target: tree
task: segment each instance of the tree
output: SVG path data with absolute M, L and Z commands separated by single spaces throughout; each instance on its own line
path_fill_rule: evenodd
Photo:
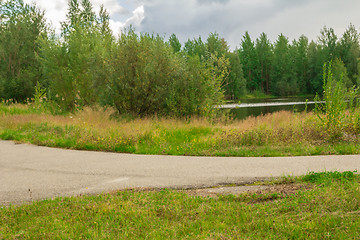
M 278 38 L 274 46 L 274 58 L 273 65 L 271 73 L 272 82 L 271 89 L 273 94 L 284 96 L 297 94 L 299 90 L 297 84 L 296 77 L 291 66 L 291 62 L 290 46 L 288 40 L 285 36 L 281 34 Z
M 182 47 L 180 42 L 176 35 L 174 34 L 172 34 L 169 39 L 169 43 L 172 48 L 174 53 L 180 52 L 181 48 Z
M 184 52 L 189 56 L 197 56 L 201 59 L 199 60 L 205 60 L 206 62 L 206 57 L 207 49 L 205 43 L 203 42 L 201 37 L 199 37 L 192 40 L 189 39 L 185 44 L 184 48 Z
M 44 13 L 34 6 L 28 5 L 21 0 L 10 0 L 5 2 L 1 2 L 0 9 L 0 58 L 1 62 L 0 69 L 0 98 L 11 99 L 18 101 L 24 101 L 28 98 L 32 97 L 34 92 L 34 88 L 37 82 L 42 82 L 42 76 L 39 62 L 37 56 L 39 49 L 38 39 L 42 36 L 47 34 L 47 30 L 44 15 Z
M 225 91 L 225 97 L 228 99 L 235 100 L 240 98 L 243 97 L 246 92 L 246 81 L 244 77 L 244 75 L 242 71 L 242 66 L 239 57 L 237 53 L 233 53 L 229 52 L 226 54 L 226 58 L 229 59 L 230 68 L 229 69 L 229 75 L 226 81 L 223 85 L 223 87 Z
M 245 32 L 245 34 L 241 42 L 241 47 L 239 51 L 238 51 L 240 58 L 241 63 L 243 67 L 243 71 L 245 79 L 246 79 L 247 87 L 250 91 L 259 90 L 260 90 L 261 82 L 260 84 L 259 79 L 257 75 L 257 70 L 258 62 L 257 55 L 255 49 L 254 42 L 252 41 L 250 36 L 248 32 Z
M 337 58 L 338 59 L 335 59 L 332 65 L 332 72 L 334 80 L 335 80 L 338 82 L 342 81 L 341 82 L 345 85 L 343 87 L 347 89 L 351 89 L 354 86 L 350 78 L 349 78 L 347 69 L 343 61 Z
M 104 5 L 101 5 L 100 7 L 99 16 L 99 20 L 101 36 L 109 41 L 113 40 L 113 33 L 111 29 L 110 28 L 110 24 L 109 22 L 110 18 L 109 14 L 105 8 L 104 9 Z
M 220 37 L 218 33 L 210 33 L 207 39 L 206 45 L 207 51 L 208 53 L 217 54 L 220 56 L 224 55 L 229 51 L 229 47 L 225 39 L 221 38 Z
M 184 117 L 194 115 L 205 115 L 210 114 L 213 110 L 212 106 L 220 103 L 223 99 L 223 91 L 220 86 L 227 75 L 228 63 L 224 57 L 218 57 L 211 54 L 207 61 L 201 61 L 198 55 L 192 55 L 175 54 L 169 44 L 166 44 L 161 37 L 142 33 L 139 37 L 133 30 L 127 32 L 122 33 L 115 47 L 111 60 L 113 67 L 110 88 L 114 105 L 120 113 L 129 113 L 136 116 L 159 115 L 174 115 L 180 117 Z
M 360 36 L 354 25 L 350 24 L 346 31 L 344 33 L 339 43 L 339 54 L 349 73 L 349 77 L 354 85 L 356 84 L 356 81 L 358 73 L 358 59 L 360 56 L 360 51 L 359 38 Z
M 259 68 L 260 76 L 261 88 L 263 92 L 268 93 L 270 92 L 270 75 L 272 64 L 273 58 L 272 45 L 270 41 L 265 33 L 262 33 L 258 39 L 257 38 L 255 48 L 256 50 L 257 58 L 259 62 Z
M 318 38 L 318 40 L 321 51 L 319 54 L 321 54 L 322 59 L 323 63 L 331 61 L 339 57 L 339 53 L 337 45 L 337 41 L 338 39 L 335 33 L 333 28 L 327 28 L 325 25 L 321 31 L 320 30 L 320 35 Z
M 299 88 L 301 93 L 305 94 L 309 92 L 309 69 L 308 48 L 308 38 L 303 35 L 297 40 L 299 41 L 294 41 L 292 45 L 293 52 L 292 57 L 293 67 L 293 71 L 295 72 Z
M 107 88 L 109 65 L 107 60 L 109 59 L 113 39 L 111 31 L 109 28 L 109 16 L 102 6 L 99 17 L 93 12 L 91 3 L 87 0 L 82 0 L 80 4 L 78 0 L 70 0 L 66 21 L 62 22 L 62 29 L 61 40 L 54 35 L 50 41 L 44 41 L 42 48 L 43 50 L 40 58 L 43 66 L 45 76 L 50 82 L 49 86 L 52 99 L 56 101 L 62 108 L 68 111 L 72 111 L 78 106 L 91 105 L 99 102 L 107 97 Z

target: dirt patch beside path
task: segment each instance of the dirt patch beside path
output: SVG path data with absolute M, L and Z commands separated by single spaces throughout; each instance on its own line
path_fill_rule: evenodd
M 191 196 L 210 197 L 217 197 L 220 195 L 239 195 L 244 193 L 257 194 L 267 194 L 276 193 L 280 194 L 284 196 L 294 194 L 300 190 L 306 190 L 311 188 L 310 186 L 302 184 L 298 184 L 292 183 L 294 184 L 267 185 L 261 185 L 239 186 L 226 186 L 210 188 L 199 189 L 185 190 L 184 192 Z

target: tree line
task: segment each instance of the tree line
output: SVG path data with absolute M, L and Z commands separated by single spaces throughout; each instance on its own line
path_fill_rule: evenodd
M 359 84 L 358 60 L 360 56 L 359 35 L 355 27 L 351 24 L 339 40 L 332 28 L 323 28 L 317 41 L 310 41 L 304 36 L 291 42 L 282 34 L 273 44 L 264 32 L 254 42 L 247 31 L 242 38 L 239 48 L 231 52 L 228 43 L 216 33 L 210 33 L 204 42 L 201 37 L 188 40 L 183 46 L 174 33 L 166 40 L 158 35 L 145 33 L 137 34 L 131 27 L 115 38 L 109 26 L 109 15 L 103 5 L 98 13 L 95 13 L 89 0 L 70 0 L 65 21 L 61 23 L 61 34 L 57 34 L 46 22 L 44 12 L 35 6 L 26 4 L 21 0 L 0 0 L 0 98 L 23 102 L 33 97 L 36 93 L 35 89 L 45 89 L 47 97 L 62 111 L 72 111 L 80 107 L 97 104 L 114 106 L 119 112 L 143 116 L 152 114 L 182 116 L 214 114 L 212 106 L 221 103 L 225 98 L 234 100 L 244 97 L 245 93 L 255 91 L 282 96 L 304 94 L 314 94 L 322 91 L 322 69 L 324 62 L 333 61 L 333 73 L 336 78 L 342 78 L 347 87 Z

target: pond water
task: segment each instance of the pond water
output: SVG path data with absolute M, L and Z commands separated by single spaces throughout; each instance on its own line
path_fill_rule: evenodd
M 258 116 L 279 111 L 285 110 L 290 111 L 301 112 L 305 110 L 310 111 L 314 109 L 315 103 L 312 98 L 305 98 L 297 97 L 295 98 L 279 98 L 257 99 L 244 99 L 240 100 L 240 103 L 232 103 L 219 106 L 217 107 L 224 109 L 230 109 L 230 112 L 233 118 L 238 119 L 244 119 L 250 116 Z

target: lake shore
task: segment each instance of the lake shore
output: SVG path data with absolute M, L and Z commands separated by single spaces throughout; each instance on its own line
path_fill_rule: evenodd
M 210 121 L 203 118 L 194 118 L 190 120 L 183 120 L 150 118 L 127 120 L 112 117 L 114 112 L 110 110 L 95 110 L 87 108 L 77 113 L 64 116 L 53 116 L 24 105 L 0 106 L 0 138 L 4 140 L 11 140 L 45 146 L 72 149 L 100 151 L 143 154 L 151 154 L 205 156 L 250 156 L 254 157 L 265 156 L 269 157 L 276 156 L 322 155 L 337 154 L 356 154 L 360 153 L 358 146 L 360 140 L 356 129 L 349 125 L 338 133 L 332 133 L 323 128 L 318 117 L 312 113 L 297 113 L 282 111 L 257 117 L 249 117 L 245 120 L 226 120 Z

